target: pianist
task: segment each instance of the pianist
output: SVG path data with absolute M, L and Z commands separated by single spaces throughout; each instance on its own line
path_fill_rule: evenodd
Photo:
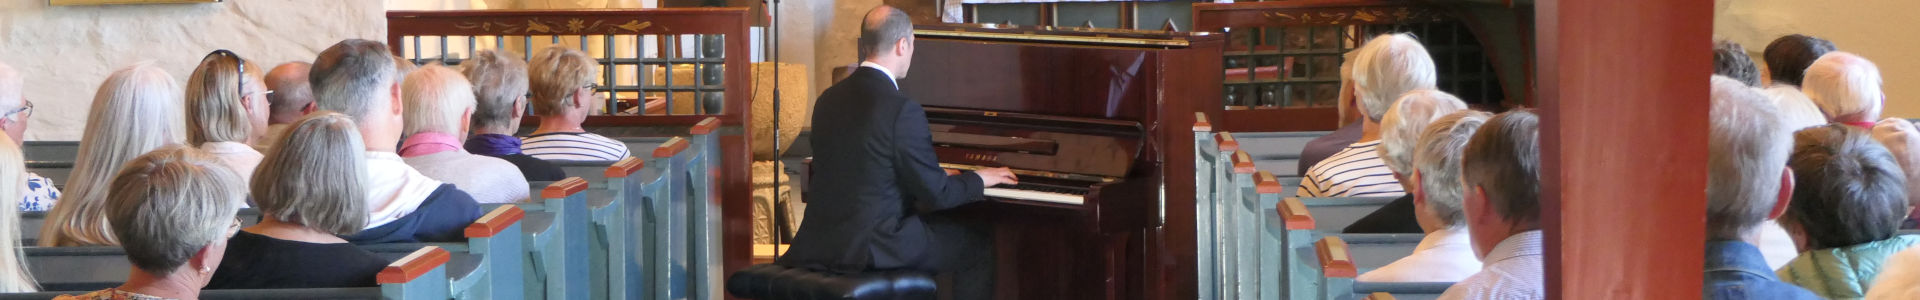
M 895 8 L 880 5 L 863 18 L 860 40 L 861 67 L 846 79 L 824 91 L 816 103 L 817 118 L 812 120 L 815 156 L 808 208 L 789 252 L 778 261 L 780 265 L 842 274 L 878 270 L 909 270 L 941 272 L 953 275 L 953 285 L 945 287 L 958 299 L 988 299 L 992 297 L 993 255 L 989 230 L 956 222 L 938 212 L 982 199 L 984 187 L 1016 183 L 1014 175 L 1004 167 L 948 175 L 938 164 L 924 108 L 900 92 L 895 80 L 907 74 L 914 48 L 909 16 Z

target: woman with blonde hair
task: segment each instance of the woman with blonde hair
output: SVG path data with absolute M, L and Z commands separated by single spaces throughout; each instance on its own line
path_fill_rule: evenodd
M 246 182 L 264 156 L 250 146 L 267 135 L 268 106 L 265 97 L 272 92 L 266 89 L 262 77 L 264 71 L 230 51 L 223 49 L 208 54 L 189 77 L 185 89 L 186 141 L 220 159 Z
M 39 240 L 39 246 L 95 246 L 119 244 L 109 228 L 105 210 L 106 186 L 125 162 L 164 145 L 179 143 L 182 131 L 180 87 L 170 74 L 148 62 L 139 62 L 114 72 L 101 85 L 93 101 L 72 171 L 67 181 L 67 192 L 47 215 Z
M 7 246 L 6 253 L 0 255 L 0 293 L 20 293 L 37 291 L 38 287 L 33 277 L 27 269 L 21 249 L 21 233 L 18 226 L 11 226 L 0 230 L 0 242 Z M 22 196 L 26 190 L 24 156 L 21 149 L 6 135 L 0 133 L 0 208 L 12 207 L 18 205 L 12 201 L 22 201 Z M 0 209 L 0 220 L 0 224 L 18 224 L 20 211 L 12 209 Z
M 343 114 L 331 112 L 318 112 L 293 123 L 269 149 L 274 149 L 261 163 L 249 188 L 263 215 L 259 223 L 243 229 L 228 240 L 228 251 L 209 283 L 208 289 L 327 288 L 375 286 L 375 275 L 389 262 L 340 238 L 359 233 L 368 215 L 363 200 L 367 184 L 365 146 L 353 119 Z

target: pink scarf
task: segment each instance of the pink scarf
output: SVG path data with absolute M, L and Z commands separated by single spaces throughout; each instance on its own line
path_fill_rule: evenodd
M 435 132 L 421 132 L 412 135 L 406 139 L 398 151 L 400 156 L 405 157 L 416 157 L 448 151 L 459 150 L 461 142 L 460 140 L 448 134 Z

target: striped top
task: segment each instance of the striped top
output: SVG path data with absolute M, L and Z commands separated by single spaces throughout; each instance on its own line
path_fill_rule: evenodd
M 523 139 L 522 152 L 539 159 L 553 161 L 611 161 L 621 159 L 631 155 L 624 143 L 596 134 L 581 132 L 553 132 L 533 135 Z
M 1391 171 L 1378 156 L 1376 149 L 1380 140 L 1354 143 L 1335 154 L 1309 168 L 1295 197 L 1401 197 L 1406 193 Z

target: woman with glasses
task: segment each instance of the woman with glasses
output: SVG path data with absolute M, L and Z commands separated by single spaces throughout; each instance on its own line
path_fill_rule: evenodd
M 522 152 L 544 160 L 599 161 L 619 160 L 630 155 L 629 150 L 624 143 L 596 134 L 585 132 L 581 125 L 596 104 L 604 100 L 597 92 L 598 87 L 594 82 L 598 66 L 594 59 L 581 51 L 561 46 L 553 46 L 543 50 L 529 63 L 529 79 L 535 115 L 540 116 L 540 123 L 535 131 L 524 140 Z
M 149 62 L 140 62 L 115 72 L 102 83 L 93 100 L 72 170 L 67 182 L 67 192 L 47 215 L 39 241 L 40 246 L 100 246 L 120 244 L 109 229 L 106 202 L 108 186 L 116 171 L 128 161 L 156 148 L 181 142 L 181 91 L 173 76 Z
M 247 181 L 264 156 L 249 145 L 266 137 L 269 108 L 265 96 L 272 92 L 266 89 L 262 79 L 264 71 L 228 50 L 216 50 L 205 57 L 189 77 L 185 90 L 185 112 L 188 143 L 220 159 L 223 164 L 242 176 L 243 184 Z
M 0 131 L 4 131 L 16 147 L 21 146 L 29 119 L 33 112 L 33 103 L 25 98 L 23 92 L 24 82 L 19 73 L 4 63 L 0 63 Z M 20 211 L 45 211 L 51 208 L 60 196 L 60 192 L 53 184 L 51 180 L 27 171 L 24 175 L 25 189 L 18 206 Z

